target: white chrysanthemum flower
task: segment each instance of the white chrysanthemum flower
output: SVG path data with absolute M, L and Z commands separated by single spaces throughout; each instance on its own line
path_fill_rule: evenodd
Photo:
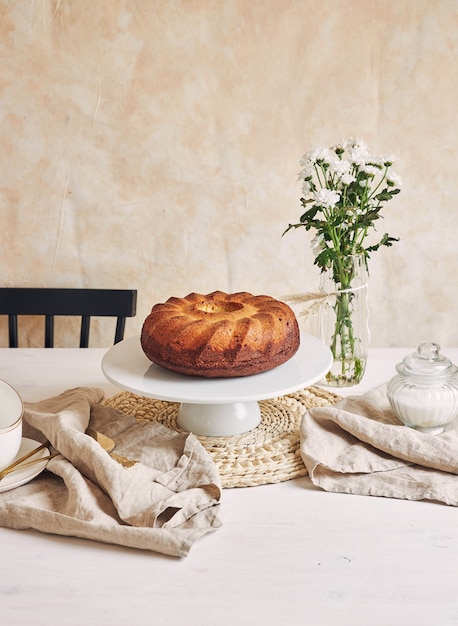
M 397 160 L 397 157 L 393 155 L 380 155 L 378 158 L 379 163 L 384 166 L 389 167 Z
M 319 205 L 319 206 L 328 207 L 328 208 L 334 206 L 340 199 L 340 195 L 337 191 L 328 189 L 327 188 L 323 188 L 318 191 L 314 193 L 314 197 L 315 203 Z
M 356 179 L 354 175 L 350 174 L 344 174 L 341 178 L 341 183 L 345 184 L 343 185 L 348 185 L 355 181 Z
M 340 142 L 342 143 L 335 144 L 331 149 L 336 153 L 341 153 L 346 150 L 345 149 L 344 143 L 346 142 Z
M 312 188 L 310 182 L 306 181 L 304 181 L 302 185 L 302 193 L 305 197 L 306 196 L 311 192 Z
M 378 168 L 372 165 L 365 165 L 361 168 L 363 172 L 373 177 L 379 173 L 379 172 Z
M 329 163 L 335 158 L 335 154 L 331 150 L 327 148 L 323 148 L 319 147 L 314 149 L 310 151 L 304 155 L 304 159 L 314 165 L 318 161 L 324 161 L 325 163 Z
M 307 156 L 307 154 L 306 154 L 301 158 L 300 163 L 301 167 L 305 167 L 309 166 L 310 162 L 310 161 Z
M 390 184 L 398 189 L 402 187 L 402 178 L 393 172 L 387 174 L 387 183 Z
M 349 155 L 349 160 L 356 165 L 363 166 L 369 161 L 371 160 L 371 156 L 369 152 L 367 144 L 363 141 L 359 141 L 350 146 L 349 146 L 347 150 Z
M 312 176 L 313 174 L 313 166 L 309 163 L 308 163 L 304 165 L 303 169 L 299 172 L 298 176 L 298 180 L 303 180 Z
M 339 159 L 340 158 L 335 157 L 330 164 L 329 171 L 332 173 L 336 173 L 339 177 L 350 173 L 351 165 L 348 161 Z
M 358 141 L 351 137 L 350 137 L 343 141 L 342 141 L 341 145 L 344 150 L 347 150 L 358 142 Z

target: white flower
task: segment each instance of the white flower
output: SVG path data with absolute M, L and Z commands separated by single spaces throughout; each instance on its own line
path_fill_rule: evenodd
M 306 153 L 303 158 L 301 163 L 306 167 L 308 163 L 313 165 L 319 161 L 323 161 L 326 163 L 330 163 L 335 157 L 335 155 L 330 149 L 318 147 Z
M 335 205 L 340 199 L 340 194 L 334 190 L 332 190 L 325 188 L 323 188 L 318 191 L 314 193 L 314 197 L 315 203 L 321 206 L 329 208 Z
M 387 174 L 387 181 L 388 185 L 393 186 L 399 189 L 402 187 L 402 178 L 393 172 Z
M 350 161 L 356 165 L 362 166 L 372 159 L 371 158 L 367 145 L 364 141 L 359 141 L 348 147 L 348 152 Z
M 302 170 L 299 173 L 299 177 L 298 175 L 299 180 L 302 180 L 309 177 L 313 176 L 314 170 L 314 168 L 313 163 L 308 160 L 307 161 L 304 157 L 301 161 Z
M 347 150 L 354 145 L 360 142 L 351 137 L 349 137 L 340 144 L 344 150 Z
M 363 172 L 373 177 L 379 173 L 379 172 L 378 168 L 372 165 L 365 165 L 361 168 Z
M 331 150 L 332 149 L 336 154 L 339 152 L 341 153 L 345 151 L 345 142 L 343 142 L 332 146 Z
M 302 185 L 302 192 L 304 196 L 306 196 L 310 193 L 312 188 L 310 183 L 308 181 L 304 181 Z
M 382 165 L 386 167 L 390 167 L 397 159 L 397 157 L 393 155 L 380 155 L 378 158 L 378 162 Z
M 336 173 L 339 177 L 350 173 L 351 165 L 348 161 L 340 159 L 336 157 L 330 162 L 329 171 L 332 173 Z
M 355 178 L 356 177 L 351 174 L 345 174 L 341 177 L 341 181 L 344 185 L 348 185 L 350 184 L 356 180 Z

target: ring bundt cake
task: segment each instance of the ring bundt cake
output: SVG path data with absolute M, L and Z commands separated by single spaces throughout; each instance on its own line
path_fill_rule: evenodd
M 300 336 L 298 325 L 295 315 L 289 306 L 269 296 L 263 295 L 256 296 L 246 292 L 232 294 L 216 291 L 207 295 L 192 293 L 183 298 L 171 297 L 164 303 L 156 304 L 144 322 L 141 335 L 141 345 L 144 352 L 151 361 L 164 368 L 186 375 L 209 377 L 229 377 L 246 376 L 267 371 L 289 360 L 299 348 Z

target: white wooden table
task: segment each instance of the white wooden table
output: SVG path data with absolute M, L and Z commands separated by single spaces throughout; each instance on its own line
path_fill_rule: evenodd
M 178 624 L 193 626 L 342 626 L 449 626 L 458 624 L 458 510 L 440 504 L 326 493 L 313 487 L 307 477 L 284 483 L 224 491 L 221 510 L 222 528 L 198 541 L 187 558 L 180 560 L 158 554 L 34 532 L 0 529 L 1 560 L 0 595 L 0 619 L 3 626 L 103 626 L 128 626 Z M 100 364 L 104 349 L 0 349 L 0 377 L 14 386 L 26 401 L 38 400 L 79 385 L 102 387 L 109 396 L 120 391 L 104 379 Z M 360 393 L 392 377 L 395 365 L 409 350 L 371 350 L 367 372 L 361 385 L 338 393 Z M 458 350 L 443 349 L 444 353 L 457 363 Z

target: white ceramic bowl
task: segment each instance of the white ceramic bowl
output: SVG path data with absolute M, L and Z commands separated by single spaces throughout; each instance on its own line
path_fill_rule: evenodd
M 22 427 L 23 405 L 22 401 L 19 395 L 9 384 L 0 379 L 0 470 L 8 465 L 14 460 L 18 453 L 21 445 L 22 437 Z

